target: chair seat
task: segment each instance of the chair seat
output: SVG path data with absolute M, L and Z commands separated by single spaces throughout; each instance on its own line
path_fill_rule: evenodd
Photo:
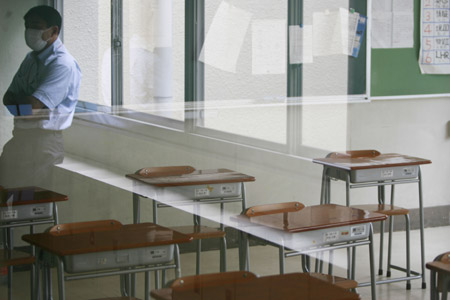
M 310 273 L 311 276 L 321 280 L 327 282 L 345 289 L 353 289 L 357 288 L 358 284 L 356 281 L 349 279 L 337 276 L 330 275 L 321 273 Z
M 350 207 L 368 211 L 375 212 L 383 214 L 390 216 L 401 215 L 405 215 L 409 214 L 409 210 L 404 208 L 391 205 L 387 204 L 368 204 L 366 205 L 358 205 L 352 206 Z
M 0 250 L 0 267 L 6 267 L 24 265 L 33 264 L 35 261 L 35 257 L 30 255 L 29 253 L 21 252 L 23 251 L 13 250 L 9 252 L 10 256 L 8 257 L 7 251 L 3 250 Z
M 182 226 L 172 227 L 170 229 L 181 233 L 187 235 L 191 237 L 195 240 L 213 238 L 221 238 L 225 236 L 226 234 L 224 231 L 214 228 L 206 226 L 198 225 L 190 225 L 186 226 Z

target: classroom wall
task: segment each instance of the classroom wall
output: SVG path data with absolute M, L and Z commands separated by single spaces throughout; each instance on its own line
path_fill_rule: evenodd
M 145 166 L 190 164 L 199 169 L 223 167 L 237 170 L 255 176 L 256 182 L 248 184 L 248 204 L 293 201 L 300 201 L 306 204 L 315 204 L 319 203 L 321 168 L 310 161 L 304 158 L 278 154 L 234 144 L 225 144 L 221 142 L 149 127 L 144 135 L 123 130 L 117 130 L 76 120 L 71 128 L 64 132 L 66 152 L 91 159 L 131 172 Z M 377 101 L 370 103 L 332 105 L 328 104 L 309 106 L 302 111 L 306 126 L 299 128 L 305 143 L 322 147 L 317 155 L 346 146 L 350 149 L 377 149 L 382 152 L 397 152 L 431 159 L 434 163 L 423 167 L 425 207 L 450 206 L 448 179 L 450 175 L 450 146 L 448 128 L 450 102 L 448 98 L 426 99 Z M 131 194 L 59 169 L 50 183 L 56 191 L 68 194 L 71 200 L 60 205 L 61 222 L 88 220 L 104 218 L 115 218 L 125 222 L 131 222 Z M 0 64 L 2 68 L 0 75 L 0 94 L 3 95 L 27 50 L 23 41 L 23 23 L 11 17 L 17 15 L 22 16 L 28 8 L 43 1 L 11 1 L 1 0 L 2 16 L 0 23 L 2 46 L 0 50 Z M 417 188 L 404 186 L 398 186 L 396 204 L 410 208 L 417 207 Z M 12 119 L 2 106 L 0 106 L 0 148 L 11 137 Z M 181 224 L 191 220 L 191 216 L 168 209 L 161 212 L 161 220 L 168 225 Z M 352 198 L 365 203 L 376 201 L 375 190 L 352 191 Z M 334 202 L 343 203 L 343 184 L 333 183 Z M 150 219 L 150 202 L 144 202 L 143 219 Z M 330 134 L 328 129 L 338 126 L 340 135 Z M 232 207 L 238 213 L 239 205 Z

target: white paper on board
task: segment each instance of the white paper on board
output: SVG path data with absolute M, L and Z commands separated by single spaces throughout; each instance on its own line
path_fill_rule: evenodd
M 348 41 L 347 37 L 343 31 L 348 31 L 348 22 L 346 26 L 341 23 L 341 16 L 340 11 L 331 12 L 325 11 L 327 12 L 313 12 L 313 50 L 314 56 L 322 56 L 345 53 L 348 46 L 347 41 Z
M 392 10 L 394 13 L 397 12 L 413 12 L 414 8 L 414 1 L 410 0 L 393 0 L 392 5 Z
M 406 12 L 393 12 L 393 23 L 392 48 L 412 48 L 414 40 L 414 21 L 413 14 Z
M 286 71 L 286 47 L 287 43 L 286 38 L 286 20 L 255 20 L 252 24 L 252 74 L 284 74 Z
M 414 0 L 377 0 L 372 2 L 372 32 L 371 36 L 372 40 L 372 48 L 412 48 L 414 45 L 414 38 L 413 34 L 414 28 Z
M 304 25 L 302 28 L 298 25 L 294 25 L 289 27 L 289 40 L 290 50 L 289 48 L 290 56 L 290 64 L 313 63 L 312 34 L 312 25 Z
M 372 48 L 392 48 L 392 12 L 383 12 L 372 12 Z
M 252 14 L 246 11 L 236 7 L 224 1 L 222 1 L 214 17 L 211 25 L 206 36 L 204 44 L 200 53 L 199 60 L 209 65 L 222 70 L 235 73 L 239 56 L 252 16 Z
M 301 29 L 299 25 L 293 25 L 289 26 L 289 59 L 290 59 L 289 63 L 292 64 L 299 64 L 303 63 L 303 49 L 302 45 L 303 41 L 303 36 L 302 27 Z

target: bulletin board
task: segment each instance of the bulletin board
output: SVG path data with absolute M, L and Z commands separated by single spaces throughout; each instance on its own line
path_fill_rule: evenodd
M 421 74 L 418 62 L 420 47 L 420 0 L 414 0 L 414 48 L 390 49 L 372 49 L 371 54 L 371 97 L 398 96 L 413 95 L 450 94 L 450 75 L 439 75 Z

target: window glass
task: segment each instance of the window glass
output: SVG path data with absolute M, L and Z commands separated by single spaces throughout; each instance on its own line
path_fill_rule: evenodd
M 111 0 L 64 0 L 64 44 L 79 63 L 83 75 L 82 82 L 80 89 L 80 100 L 97 104 L 111 106 L 111 61 L 110 57 L 111 23 Z
M 184 120 L 184 1 L 160 0 L 135 0 L 123 2 L 123 77 L 124 82 L 123 91 L 123 101 L 124 107 L 164 117 L 180 120 Z
M 286 66 L 286 43 L 287 1 L 263 0 L 249 0 L 233 1 L 207 0 L 205 4 L 205 41 L 200 55 L 199 60 L 205 63 L 205 110 L 203 126 L 207 128 L 282 144 L 286 144 L 286 109 L 285 100 L 287 83 Z

